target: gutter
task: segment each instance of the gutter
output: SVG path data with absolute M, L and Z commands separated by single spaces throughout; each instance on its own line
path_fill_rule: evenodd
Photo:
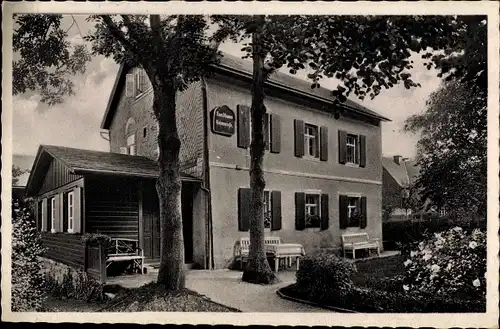
M 71 170 L 72 173 L 81 175 L 92 174 L 106 174 L 120 176 L 127 176 L 132 177 L 147 178 L 156 179 L 158 176 L 158 174 L 134 173 L 122 171 L 107 170 L 101 169 L 91 169 L 72 167 Z M 186 182 L 195 182 L 199 183 L 200 179 L 191 178 L 187 177 L 181 177 L 181 181 Z
M 206 81 L 202 76 L 201 81 L 202 96 L 203 124 L 203 161 L 203 177 L 202 190 L 206 192 L 207 198 L 207 220 L 206 231 L 207 229 L 206 254 L 208 255 L 208 259 L 206 259 L 206 267 L 211 270 L 215 268 L 214 259 L 213 236 L 212 202 L 211 198 L 210 181 L 210 172 L 208 142 L 209 133 L 208 132 L 208 110 L 207 87 Z

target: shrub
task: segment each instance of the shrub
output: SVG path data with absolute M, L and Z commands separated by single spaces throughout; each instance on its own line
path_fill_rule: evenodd
M 308 295 L 311 300 L 328 300 L 332 298 L 341 298 L 349 293 L 353 285 L 351 275 L 355 270 L 352 263 L 344 260 L 333 254 L 322 252 L 318 252 L 305 256 L 301 263 L 300 267 L 296 274 L 296 287 L 304 293 Z
M 12 203 L 12 270 L 11 274 L 12 286 L 12 311 L 37 311 L 41 309 L 43 298 L 43 288 L 44 278 L 41 269 L 41 262 L 40 258 L 44 251 L 41 242 L 40 236 L 37 231 L 36 224 L 31 211 L 30 204 L 13 198 Z
M 103 285 L 90 277 L 86 273 L 80 272 L 76 272 L 76 275 L 72 275 L 69 269 L 68 270 L 63 277 L 62 283 L 58 283 L 56 279 L 49 273 L 46 274 L 45 284 L 45 290 L 54 296 L 62 298 L 70 298 L 83 301 L 91 302 L 98 301 L 102 301 L 106 299 L 103 289 Z
M 82 235 L 81 239 L 82 243 L 88 245 L 97 244 L 101 244 L 105 246 L 109 246 L 111 243 L 111 237 L 105 234 L 97 233 L 86 233 Z
M 484 299 L 486 292 L 485 286 L 486 282 L 485 274 L 486 270 L 486 234 L 477 228 L 469 233 L 458 226 L 446 231 L 429 235 L 427 239 L 420 242 L 416 248 L 410 252 L 409 257 L 405 262 L 406 271 L 403 288 L 410 294 L 425 294 L 447 298 L 457 297 L 462 298 Z

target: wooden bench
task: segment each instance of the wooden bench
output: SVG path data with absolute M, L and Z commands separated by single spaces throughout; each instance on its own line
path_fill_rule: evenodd
M 239 258 L 240 263 L 240 267 L 243 268 L 243 260 L 247 258 L 249 253 L 250 242 L 250 238 L 248 237 L 241 237 L 238 242 L 237 240 L 234 250 L 234 254 L 235 258 Z M 279 237 L 265 237 L 264 240 L 264 245 L 274 245 L 281 244 L 281 238 Z
M 132 261 L 134 266 L 141 270 L 141 274 L 144 274 L 144 256 L 143 251 L 138 245 L 138 240 L 134 239 L 120 238 L 111 238 L 111 244 L 108 248 L 106 254 L 106 269 L 111 264 L 115 262 Z
M 380 248 L 379 239 L 370 239 L 367 233 L 347 233 L 342 235 L 341 234 L 342 244 L 343 256 L 346 257 L 346 252 L 351 252 L 353 256 L 353 259 L 355 259 L 355 250 L 376 250 L 379 257 L 380 255 Z

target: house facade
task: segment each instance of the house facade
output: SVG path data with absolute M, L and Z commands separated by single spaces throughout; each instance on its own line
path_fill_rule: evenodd
M 279 236 L 286 242 L 302 244 L 308 252 L 321 248 L 337 248 L 341 245 L 341 233 L 364 231 L 374 238 L 382 238 L 382 189 L 381 124 L 388 119 L 351 101 L 341 104 L 343 112 L 339 119 L 334 118 L 330 92 L 325 89 L 311 89 L 308 82 L 279 73 L 272 76 L 266 87 L 266 152 L 264 161 L 265 187 L 265 229 L 268 236 Z M 199 184 L 182 193 L 192 195 L 191 199 L 183 198 L 183 207 L 198 209 L 193 214 L 191 228 L 185 232 L 186 248 L 194 263 L 205 268 L 225 268 L 232 262 L 233 248 L 238 239 L 249 235 L 249 184 L 250 148 L 251 63 L 225 54 L 220 64 L 212 68 L 215 74 L 192 85 L 177 97 L 177 123 L 182 144 L 180 153 L 181 171 L 199 180 Z M 158 127 L 152 112 L 153 93 L 145 74 L 140 69 L 121 66 L 100 128 L 109 132 L 110 152 L 139 156 L 155 160 L 159 154 L 156 141 Z M 159 217 L 157 212 L 150 216 Z

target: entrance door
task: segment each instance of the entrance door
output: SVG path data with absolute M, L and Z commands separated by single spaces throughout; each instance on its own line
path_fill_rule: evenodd
M 143 190 L 143 209 L 144 231 L 144 256 L 148 262 L 160 262 L 160 230 L 159 207 L 157 194 L 154 185 L 150 186 L 145 184 L 145 188 Z

